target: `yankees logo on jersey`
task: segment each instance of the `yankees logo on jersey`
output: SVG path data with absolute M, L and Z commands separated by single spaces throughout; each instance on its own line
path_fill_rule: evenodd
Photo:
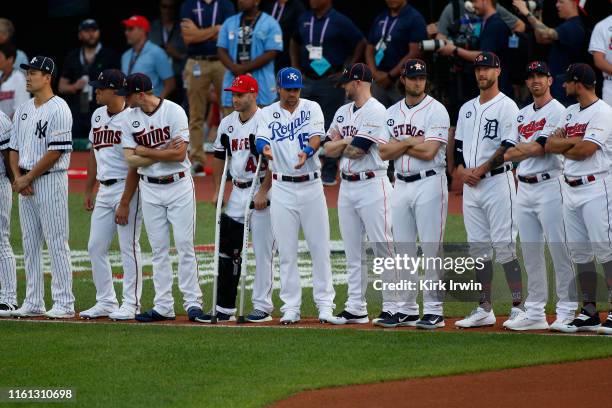
M 122 143 L 123 127 L 123 120 L 129 112 L 129 107 L 116 114 L 109 114 L 107 107 L 103 106 L 94 111 L 92 118 L 89 139 L 93 147 L 97 165 L 97 180 L 126 179 L 128 168 L 124 158 Z

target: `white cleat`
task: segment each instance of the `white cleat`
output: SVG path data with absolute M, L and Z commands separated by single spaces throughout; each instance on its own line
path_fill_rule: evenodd
M 96 319 L 104 317 L 108 317 L 109 315 L 117 310 L 117 307 L 103 306 L 105 305 L 97 304 L 90 308 L 86 310 L 79 313 L 79 317 L 82 319 Z
M 540 330 L 548 330 L 549 326 L 545 318 L 539 319 L 532 319 L 525 316 L 521 318 L 514 319 L 508 323 L 505 327 L 508 329 L 517 331 Z
M 44 314 L 44 316 L 48 319 L 65 319 L 74 318 L 75 316 L 75 312 L 73 311 L 68 311 L 55 308 L 52 308 L 52 309 Z
M 23 305 L 22 307 L 11 312 L 11 316 L 17 318 L 39 317 L 43 316 L 45 315 L 45 311 L 37 311 L 31 310 L 27 308 Z
M 527 317 L 525 311 L 517 307 L 512 307 L 511 309 L 509 318 L 503 323 L 503 327 L 506 328 L 514 321 L 517 320 L 521 320 Z
M 288 311 L 286 312 L 285 312 L 280 320 L 280 323 L 284 325 L 294 324 L 299 322 L 300 320 L 300 316 L 299 312 L 293 311 Z
M 331 316 L 328 320 L 329 323 L 337 325 L 352 324 L 369 324 L 369 318 L 367 314 L 362 315 L 356 315 L 349 312 L 346 310 L 335 316 Z
M 576 327 L 571 325 L 574 319 L 573 317 L 568 317 L 564 318 L 557 318 L 549 327 L 549 331 L 554 331 L 566 333 L 574 333 L 577 331 Z
M 331 310 L 323 310 L 319 312 L 318 318 L 320 323 L 329 323 L 331 319 L 332 320 L 335 319 Z
M 494 314 L 492 310 L 488 312 L 479 306 L 475 309 L 465 318 L 461 320 L 455 322 L 455 326 L 459 328 L 472 328 L 481 327 L 492 326 L 496 323 L 496 319 Z
M 116 321 L 134 320 L 136 315 L 140 311 L 135 311 L 134 309 L 124 305 L 123 304 L 120 308 L 114 311 L 108 315 L 109 319 Z

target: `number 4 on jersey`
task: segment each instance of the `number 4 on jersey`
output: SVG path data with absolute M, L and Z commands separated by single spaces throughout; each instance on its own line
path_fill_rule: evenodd
M 254 156 L 250 155 L 246 163 L 245 170 L 247 172 L 255 173 L 256 169 L 256 162 Z M 261 165 L 260 170 L 263 171 L 267 170 L 267 161 L 264 161 Z

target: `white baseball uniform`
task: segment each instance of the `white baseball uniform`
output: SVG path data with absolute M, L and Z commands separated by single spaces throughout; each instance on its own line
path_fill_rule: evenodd
M 30 96 L 26 89 L 26 80 L 24 75 L 20 70 L 14 69 L 6 79 L 0 77 L 0 111 L 4 112 L 9 118 L 13 117 L 14 113 L 19 106 L 29 100 Z
M 492 246 L 495 250 L 496 262 L 503 264 L 516 259 L 516 246 L 517 228 L 515 208 L 516 200 L 516 191 L 510 163 L 504 163 L 504 165 L 490 172 L 474 187 L 463 184 L 463 207 L 464 221 L 470 247 L 470 252 L 473 257 L 486 257 L 485 259 L 492 260 Z M 467 168 L 474 168 L 483 164 L 493 155 L 503 142 L 514 145 L 518 142 L 513 128 L 518 112 L 518 108 L 513 100 L 500 92 L 496 97 L 481 105 L 478 96 L 464 104 L 459 112 L 455 138 L 463 142 L 463 157 Z M 502 173 L 493 175 L 497 170 Z
M 432 140 L 441 144 L 433 160 L 426 161 L 404 154 L 394 161 L 397 176 L 391 200 L 393 227 L 393 233 L 398 250 L 412 257 L 417 255 L 416 241 L 418 236 L 425 257 L 438 257 L 443 240 L 448 208 L 448 191 L 445 171 L 446 165 L 446 147 L 450 122 L 449 115 L 445 107 L 438 101 L 428 95 L 416 106 L 408 106 L 403 98 L 388 109 L 387 130 L 390 136 L 399 141 L 412 137 L 423 136 L 425 141 Z M 443 302 L 437 291 L 425 290 L 423 294 L 424 298 L 424 314 L 443 315 Z M 419 308 L 416 301 L 417 291 L 405 291 L 406 300 L 400 312 L 409 315 L 419 315 Z M 428 263 L 429 267 L 425 271 L 425 280 L 430 281 L 437 281 L 443 277 L 436 268 Z M 417 275 L 405 270 L 404 279 L 415 280 Z M 420 179 L 408 182 L 401 179 L 407 177 Z
M 10 226 L 12 202 L 12 193 L 10 180 L 9 180 L 3 158 L 0 155 L 0 303 L 13 305 L 17 305 L 16 282 L 16 264 L 14 254 L 10 242 Z M 8 116 L 0 111 L 0 152 L 8 150 L 12 127 L 12 123 Z
M 25 300 L 22 306 L 33 312 L 45 312 L 44 291 L 44 279 L 42 265 L 42 256 L 43 238 L 46 243 L 51 259 L 52 278 L 51 289 L 54 308 L 67 312 L 74 312 L 74 297 L 72 293 L 72 273 L 70 260 L 68 206 L 68 177 L 67 173 L 72 149 L 72 117 L 69 107 L 63 99 L 55 95 L 41 106 L 35 107 L 34 98 L 19 106 L 14 115 L 13 130 L 9 147 L 19 153 L 19 168 L 30 171 L 48 151 L 62 151 L 61 156 L 46 173 L 32 181 L 33 195 L 27 196 L 19 195 L 19 212 L 22 235 L 27 286 Z
M 258 159 L 250 153 L 249 134 L 256 135 L 259 116 L 262 110 L 258 109 L 254 116 L 244 123 L 240 119 L 239 112 L 233 112 L 224 118 L 218 128 L 217 138 L 214 144 L 214 151 L 224 153 L 224 148 L 221 144 L 221 134 L 227 134 L 229 138 L 231 151 L 230 172 L 235 183 L 225 210 L 226 214 L 237 222 L 244 223 L 244 212 L 248 200 L 250 185 L 253 181 Z M 250 220 L 253 250 L 255 255 L 256 269 L 253 287 L 252 300 L 254 308 L 270 314 L 273 310 L 272 298 L 273 280 L 273 268 L 272 262 L 275 249 L 275 242 L 273 234 L 269 208 L 262 210 L 254 210 Z M 229 310 L 217 306 L 217 310 L 223 313 L 234 314 L 236 310 Z M 267 167 L 262 163 L 260 170 L 260 179 L 263 180 Z M 239 185 L 246 186 L 240 189 Z
M 328 138 L 332 139 L 343 138 L 364 139 L 373 143 L 367 149 L 365 155 L 357 159 L 350 159 L 342 155 L 339 162 L 342 179 L 339 192 L 338 205 L 339 224 L 345 250 L 348 279 L 348 298 L 345 305 L 345 311 L 355 315 L 367 315 L 366 291 L 367 287 L 367 268 L 363 267 L 363 246 L 366 237 L 372 243 L 375 256 L 393 258 L 395 253 L 391 225 L 391 215 L 390 200 L 393 188 L 387 176 L 388 163 L 380 158 L 378 144 L 387 144 L 389 137 L 385 129 L 386 113 L 385 107 L 371 96 L 361 107 L 356 108 L 354 102 L 343 105 L 337 111 L 328 131 Z M 394 305 L 389 302 L 383 305 L 384 310 L 394 309 Z
M 609 15 L 595 26 L 592 33 L 589 46 L 589 53 L 599 52 L 604 54 L 607 62 L 612 64 L 612 15 Z M 602 95 L 605 102 L 612 107 L 612 74 L 603 72 L 604 81 Z
M 299 313 L 301 305 L 301 282 L 297 262 L 299 228 L 301 226 L 311 254 L 313 266 L 313 296 L 320 313 L 332 311 L 335 306 L 333 302 L 335 293 L 332 281 L 329 238 L 330 234 L 327 207 L 320 177 L 320 161 L 316 155 L 309 158 L 299 170 L 294 168 L 298 161 L 298 155 L 307 144 L 310 137 L 316 136 L 325 137 L 323 114 L 318 103 L 301 98 L 293 113 L 281 107 L 279 101 L 262 109 L 257 130 L 257 138 L 269 142 L 274 159 L 269 163 L 274 174 L 271 192 L 271 217 L 274 236 L 283 238 L 278 241 L 280 264 L 280 298 L 284 303 L 281 312 L 293 311 Z M 292 177 L 298 177 L 304 180 L 300 182 L 288 181 Z
M 554 266 L 556 281 L 556 291 L 558 299 L 556 309 L 557 317 L 561 319 L 573 317 L 577 306 L 574 283 L 575 275 L 567 245 L 566 229 L 563 217 L 563 181 L 561 175 L 563 165 L 560 155 L 547 153 L 543 156 L 527 158 L 519 163 L 517 173 L 519 179 L 517 195 L 516 213 L 527 279 L 528 294 L 525 304 L 527 316 L 535 321 L 545 318 L 545 308 L 548 298 L 548 287 L 545 258 L 545 244 L 547 242 Z M 514 130 L 520 143 L 530 143 L 542 138 L 541 143 L 545 142 L 547 135 L 554 131 L 564 110 L 563 104 L 553 99 L 545 105 L 536 109 L 535 104 L 531 104 L 521 109 L 516 119 Z
M 111 115 L 105 105 L 95 110 L 92 116 L 89 137 L 96 160 L 97 170 L 96 178 L 100 183 L 91 220 L 91 225 L 88 248 L 92 266 L 92 274 L 96 290 L 96 303 L 112 308 L 118 306 L 117 300 L 113 284 L 112 273 L 108 255 L 108 251 L 114 237 L 118 235 L 123 265 L 123 305 L 135 311 L 139 311 L 142 289 L 142 267 L 140 246 L 139 242 L 142 222 L 142 212 L 140 204 L 140 194 L 138 188 L 134 193 L 129 206 L 128 224 L 118 226 L 115 221 L 115 214 L 124 191 L 128 168 L 123 152 L 122 139 L 125 135 L 122 124 L 122 118 L 129 113 L 129 108 Z
M 170 244 L 170 227 L 172 226 L 174 241 L 179 258 L 178 273 L 178 284 L 183 296 L 183 305 L 186 312 L 191 307 L 202 307 L 202 293 L 199 284 L 198 270 L 193 241 L 195 232 L 196 222 L 195 190 L 193 180 L 190 174 L 190 160 L 186 157 L 180 162 L 159 162 L 138 169 L 141 179 L 139 186 L 141 195 L 143 215 L 147 233 L 152 249 L 153 278 L 155 291 L 154 308 L 157 313 L 167 317 L 174 316 L 174 302 L 172 294 L 173 271 L 169 256 Z M 134 108 L 123 117 L 123 131 L 125 135 L 122 139 L 123 148 L 134 149 L 139 145 L 156 149 L 162 149 L 175 137 L 181 137 L 187 144 L 189 140 L 188 123 L 184 110 L 174 102 L 167 100 L 160 100 L 158 107 L 150 114 L 145 113 L 139 108 Z M 172 182 L 160 185 L 154 181 Z

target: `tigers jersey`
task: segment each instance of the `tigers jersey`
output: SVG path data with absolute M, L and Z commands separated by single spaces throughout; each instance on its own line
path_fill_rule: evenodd
M 564 110 L 564 106 L 554 98 L 545 105 L 537 109 L 533 103 L 520 110 L 515 123 L 515 136 L 520 143 L 527 143 L 535 141 L 540 137 L 546 137 L 555 130 Z M 527 158 L 519 163 L 517 171 L 517 175 L 526 176 L 562 169 L 562 161 L 560 155 L 547 153 L 544 156 Z
M 187 117 L 182 107 L 169 100 L 160 100 L 158 107 L 150 114 L 145 113 L 139 108 L 132 109 L 122 117 L 122 129 L 123 133 L 122 148 L 134 149 L 139 145 L 155 149 L 163 149 L 174 137 L 181 137 L 187 144 L 189 140 L 189 133 Z M 154 177 L 160 177 L 190 171 L 190 162 L 187 156 L 180 162 L 158 162 L 148 166 L 139 168 L 138 173 L 145 176 Z
M 371 97 L 365 104 L 356 110 L 354 102 L 349 103 L 342 106 L 338 109 L 328 131 L 327 135 L 332 141 L 337 138 L 358 137 L 364 138 L 374 142 L 370 147 L 364 156 L 357 159 L 350 159 L 341 155 L 339 167 L 341 172 L 352 174 L 367 171 L 386 170 L 388 166 L 387 162 L 381 159 L 379 153 L 378 144 L 386 144 L 389 138 L 385 128 L 386 114 L 385 107 L 379 102 L 375 98 Z
M 321 166 L 319 158 L 316 154 L 306 160 L 305 164 L 299 169 L 294 168 L 298 161 L 298 155 L 308 144 L 310 137 L 319 136 L 323 139 L 325 134 L 323 113 L 318 103 L 301 98 L 293 114 L 281 107 L 279 101 L 262 109 L 259 115 L 259 120 L 257 128 L 257 139 L 262 139 L 269 143 L 272 150 L 273 160 L 269 163 L 272 171 L 287 175 L 294 176 L 307 174 L 319 170 Z
M 122 123 L 122 118 L 129 113 L 130 109 L 126 107 L 123 111 L 110 115 L 106 106 L 102 106 L 94 111 L 91 121 L 91 129 L 89 134 L 89 138 L 95 155 L 97 166 L 97 180 L 125 179 L 127 175 L 128 169 L 127 163 L 125 162 L 122 145 L 123 130 Z
M 394 165 L 397 172 L 406 175 L 432 169 L 443 170 L 446 165 L 446 145 L 448 141 L 448 133 L 450 125 L 449 115 L 445 107 L 438 101 L 428 95 L 417 105 L 409 107 L 406 103 L 404 98 L 387 109 L 388 120 L 386 126 L 389 137 L 402 141 L 411 137 L 423 136 L 425 140 L 436 140 L 442 144 L 433 160 L 426 161 L 404 154 L 394 161 Z
M 12 123 L 7 115 L 0 111 L 0 151 L 5 150 L 9 148 L 10 137 L 12 128 Z M 0 177 L 2 177 L 6 174 L 6 170 L 4 160 L 0 155 Z
M 30 171 L 48 151 L 63 151 L 60 157 L 48 171 L 54 172 L 68 169 L 72 147 L 72 114 L 66 102 L 58 96 L 54 96 L 37 108 L 33 98 L 19 106 L 15 112 L 10 144 L 11 149 L 19 152 L 19 167 Z

